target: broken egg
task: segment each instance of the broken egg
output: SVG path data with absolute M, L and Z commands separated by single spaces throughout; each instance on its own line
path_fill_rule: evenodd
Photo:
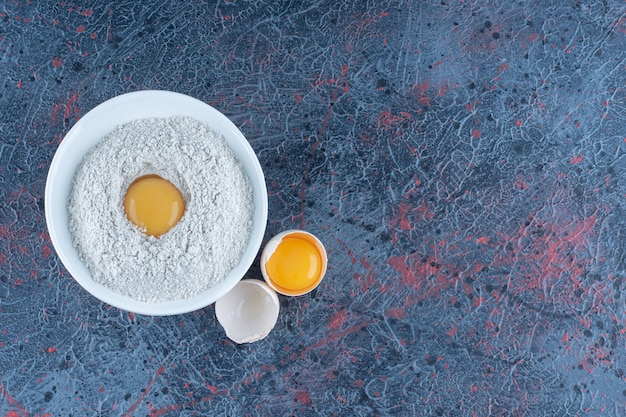
M 228 338 L 239 344 L 248 343 L 260 340 L 267 336 L 274 327 L 277 321 L 280 305 L 277 294 L 263 281 L 252 279 L 246 279 L 239 282 L 224 296 L 218 299 L 215 304 L 215 313 L 218 321 L 224 329 Z
M 273 289 L 282 295 L 296 296 L 306 294 L 318 286 L 325 274 L 327 266 L 327 253 L 321 241 L 311 233 L 300 230 L 288 230 L 273 237 L 266 245 L 261 256 L 261 270 L 266 283 Z

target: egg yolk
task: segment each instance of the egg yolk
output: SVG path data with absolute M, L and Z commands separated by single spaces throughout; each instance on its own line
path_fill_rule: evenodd
M 288 236 L 283 238 L 265 265 L 267 275 L 272 282 L 277 286 L 288 291 L 299 291 L 311 286 L 315 285 L 320 277 L 323 264 L 322 257 L 319 251 L 315 245 L 304 238 L 293 236 Z
M 157 175 L 147 175 L 138 178 L 129 186 L 124 201 L 124 210 L 129 221 L 141 229 L 148 235 L 158 237 L 168 232 L 181 218 L 185 209 L 185 203 L 181 193 L 171 182 Z

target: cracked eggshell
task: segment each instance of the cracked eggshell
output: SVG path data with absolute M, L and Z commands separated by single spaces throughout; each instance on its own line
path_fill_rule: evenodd
M 239 344 L 248 343 L 260 340 L 267 336 L 274 327 L 277 321 L 280 305 L 277 294 L 263 281 L 251 279 L 246 279 L 239 282 L 225 295 L 216 301 L 215 306 L 216 317 L 225 331 L 228 338 Z
M 261 254 L 260 261 L 260 266 L 263 278 L 270 288 L 280 294 L 290 296 L 297 296 L 304 295 L 312 291 L 319 286 L 325 275 L 327 270 L 328 257 L 326 249 L 320 239 L 311 233 L 303 230 L 291 229 L 280 233 L 276 235 L 267 242 Z M 281 286 L 272 280 L 267 271 L 267 265 L 270 260 L 284 239 L 290 237 L 296 237 L 306 241 L 314 246 L 317 250 L 321 259 L 321 270 L 317 278 L 309 285 L 299 289 L 289 289 Z

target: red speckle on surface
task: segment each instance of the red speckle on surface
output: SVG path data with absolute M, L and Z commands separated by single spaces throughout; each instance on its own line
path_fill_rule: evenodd
M 489 238 L 485 236 L 481 236 L 480 238 L 476 239 L 476 243 L 482 244 L 484 245 L 488 244 L 490 240 Z
M 440 360 L 440 358 L 429 354 L 425 354 L 427 355 L 424 355 L 424 359 L 430 364 L 431 364 L 437 361 L 438 360 Z
M 257 381 L 263 377 L 263 373 L 257 370 L 258 371 L 253 372 L 250 376 L 245 377 L 242 381 L 243 386 L 244 385 L 249 385 L 256 381 Z
M 402 203 L 398 206 L 397 211 L 398 214 L 392 218 L 389 222 L 392 229 L 392 241 L 397 243 L 396 229 L 403 231 L 410 231 L 415 229 L 417 224 L 433 219 L 434 213 L 429 208 L 428 204 L 424 202 L 416 207 L 408 203 Z M 414 187 L 407 192 L 404 196 L 406 198 L 417 191 L 421 183 L 419 179 L 415 178 Z
M 132 415 L 141 404 L 148 395 L 152 387 L 156 380 L 165 370 L 165 366 L 160 366 L 155 373 L 154 377 L 150 380 L 148 384 L 141 394 L 140 396 L 134 404 L 132 404 L 124 415 L 124 417 L 131 417 Z
M 406 230 L 412 230 L 411 222 L 407 217 L 408 213 L 413 208 L 408 203 L 403 203 L 398 206 L 399 213 L 395 218 L 391 219 L 390 224 L 393 229 L 398 226 L 400 230 L 408 231 Z
M 537 220 L 533 229 L 522 228 L 518 237 L 512 237 L 511 241 L 526 242 L 520 249 L 526 251 L 529 263 L 518 271 L 525 277 L 514 290 L 520 292 L 535 292 L 541 297 L 546 297 L 545 288 L 550 288 L 556 283 L 567 283 L 563 290 L 554 295 L 563 303 L 570 305 L 576 304 L 580 300 L 575 294 L 575 290 L 581 287 L 581 278 L 585 273 L 589 260 L 571 255 L 575 250 L 588 244 L 589 237 L 594 231 L 597 217 L 593 215 L 580 220 L 570 220 L 565 224 L 541 223 Z M 496 260 L 496 264 L 504 266 L 515 262 L 514 258 Z M 542 231 L 538 235 L 536 231 Z
M 578 164 L 584 161 L 584 156 L 582 155 L 576 155 L 578 156 L 574 156 L 569 162 L 571 164 Z
M 367 144 L 371 144 L 375 142 L 376 140 L 376 138 L 375 137 L 364 134 L 360 134 L 359 137 L 360 140 Z M 624 141 L 626 142 L 626 138 Z
M 302 390 L 298 391 L 297 390 L 295 397 L 297 401 L 301 404 L 306 405 L 310 405 L 312 401 L 310 394 L 306 391 Z
M 448 272 L 443 272 L 438 260 L 432 256 L 422 260 L 422 256 L 417 253 L 405 256 L 393 256 L 388 259 L 387 263 L 396 271 L 400 274 L 400 284 L 414 289 L 410 300 L 406 300 L 408 305 L 423 299 L 433 296 L 437 296 L 445 289 L 454 285 L 456 281 L 450 278 Z
M 534 42 L 539 38 L 539 34 L 537 33 L 531 33 L 525 38 L 530 42 Z
M 497 67 L 499 72 L 503 72 L 510 68 L 510 66 L 508 62 L 506 62 Z
M 520 177 L 518 177 L 514 184 L 515 189 L 520 190 L 525 190 L 529 188 L 528 184 Z
M 360 260 L 360 261 L 364 268 L 368 270 L 371 269 L 371 265 L 364 256 Z
M 614 30 L 617 32 L 621 32 L 622 34 L 626 34 L 626 17 L 620 17 L 617 22 L 616 21 L 613 25 Z
M 160 417 L 165 416 L 171 411 L 175 411 L 180 410 L 181 406 L 177 404 L 167 406 L 156 409 L 157 408 L 151 408 L 149 411 L 149 416 L 152 417 Z M 202 400 L 204 401 L 208 401 L 211 399 L 207 399 L 203 398 Z
M 293 360 L 306 357 L 307 354 L 312 350 L 325 346 L 330 343 L 343 338 L 350 334 L 354 333 L 368 326 L 370 322 L 361 322 L 345 329 L 340 332 L 335 331 L 329 332 L 329 336 L 321 340 L 300 350 L 298 353 L 294 353 L 290 358 Z
M 424 82 L 416 84 L 414 88 L 416 90 L 417 94 L 417 100 L 420 105 L 425 106 L 427 107 L 431 105 L 430 99 L 428 95 L 427 94 L 429 87 L 429 82 L 430 81 L 426 80 Z
M 379 122 L 382 127 L 388 128 L 398 124 L 410 118 L 410 114 L 404 112 L 398 115 L 395 115 L 389 111 L 382 111 L 379 116 Z
M 328 328 L 330 329 L 337 330 L 341 328 L 345 322 L 347 317 L 347 310 L 344 309 L 334 314 L 331 318 L 329 322 Z
M 474 128 L 476 129 L 472 129 L 471 134 L 472 138 L 477 139 L 481 137 L 482 135 L 482 131 L 478 129 Z
M 416 87 L 419 94 L 419 95 L 423 95 L 427 93 L 429 86 L 429 81 L 427 80 L 425 81 L 417 84 Z
M 93 9 L 86 9 L 81 12 L 81 14 L 82 16 L 89 17 L 93 15 Z
M 458 301 L 457 297 L 455 295 L 451 295 L 450 298 L 450 303 L 451 305 L 455 305 Z
M 386 317 L 392 318 L 401 319 L 405 318 L 406 314 L 406 309 L 405 311 L 404 307 L 400 306 L 401 307 L 391 308 L 386 311 Z
M 414 177 L 414 185 L 402 196 L 406 199 L 407 199 L 412 195 L 416 193 L 419 189 L 421 182 L 418 178 Z M 413 155 L 417 155 L 417 152 L 413 149 L 410 148 L 412 156 Z
M 28 417 L 29 415 L 28 410 L 16 401 L 5 388 L 4 384 L 0 383 L 0 396 L 4 397 L 9 405 L 18 411 L 10 411 L 4 416 L 17 417 Z
M 470 102 L 464 105 L 464 106 L 468 111 L 473 112 L 475 111 L 477 105 L 480 104 L 480 100 L 474 100 Z
M 76 32 L 79 33 L 83 33 L 85 31 L 85 27 L 84 25 L 80 25 L 76 28 Z
M 77 110 L 74 106 L 74 105 L 78 98 L 78 94 L 74 93 L 68 100 L 65 105 L 64 117 L 65 119 L 69 119 L 72 114 L 73 113 L 77 112 Z
M 427 107 L 431 105 L 430 98 L 426 95 L 419 97 L 418 99 L 418 103 L 423 106 L 425 106 Z
M 368 272 L 363 278 L 360 274 L 355 274 L 354 278 L 361 286 L 361 292 L 363 293 L 367 293 L 369 289 L 373 287 L 377 282 L 374 276 L 371 272 Z

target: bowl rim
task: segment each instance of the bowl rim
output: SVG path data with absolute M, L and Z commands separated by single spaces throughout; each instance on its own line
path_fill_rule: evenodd
M 267 222 L 268 205 L 267 190 L 264 174 L 259 161 L 252 147 L 244 135 L 230 119 L 218 110 L 203 101 L 181 93 L 162 90 L 143 90 L 118 95 L 99 104 L 82 116 L 66 134 L 55 152 L 48 171 L 44 195 L 44 207 L 47 230 L 54 248 L 63 265 L 78 284 L 96 298 L 105 303 L 129 312 L 151 316 L 164 316 L 188 313 L 208 306 L 227 293 L 243 278 L 257 256 L 263 240 Z M 151 303 L 139 301 L 117 293 L 94 281 L 91 274 L 78 255 L 78 250 L 74 247 L 68 225 L 68 214 L 67 203 L 76 169 L 88 151 L 116 127 L 132 120 L 153 117 L 168 117 L 177 115 L 190 116 L 201 121 L 222 135 L 248 175 L 253 187 L 253 224 L 250 238 L 239 263 L 222 282 L 189 299 Z M 68 155 L 79 153 L 81 157 L 68 158 Z

